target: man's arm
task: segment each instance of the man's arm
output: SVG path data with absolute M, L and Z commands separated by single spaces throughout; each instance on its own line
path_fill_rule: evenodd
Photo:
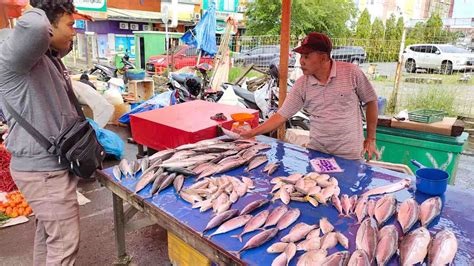
M 367 151 L 368 155 L 368 160 L 371 160 L 374 154 L 378 160 L 380 156 L 376 148 L 376 130 L 378 119 L 378 105 L 377 101 L 371 101 L 367 103 L 366 113 L 367 127 L 367 136 L 364 142 L 364 155 Z
M 18 21 L 12 32 L 10 37 L 4 43 L 1 57 L 6 64 L 14 71 L 18 73 L 27 73 L 46 52 L 49 48 L 52 31 L 51 29 L 51 25 L 43 10 L 35 8 L 29 8 Z
M 286 122 L 286 118 L 285 118 L 278 113 L 275 113 L 274 115 L 269 118 L 269 119 L 259 126 L 253 129 L 243 133 L 240 135 L 244 138 L 251 138 L 258 135 L 264 134 L 270 132 L 274 130 Z

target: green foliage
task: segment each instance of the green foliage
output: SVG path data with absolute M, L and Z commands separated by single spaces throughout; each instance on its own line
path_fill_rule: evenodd
M 456 92 L 451 91 L 441 86 L 437 86 L 424 89 L 419 89 L 415 94 L 410 96 L 410 100 L 405 108 L 411 111 L 419 109 L 428 109 L 435 110 L 444 111 L 450 116 L 457 115 L 454 104 Z
M 366 48 L 366 51 L 368 55 L 368 60 L 372 62 L 376 61 L 380 61 L 381 54 L 383 57 L 384 37 L 384 31 L 385 31 L 383 23 L 379 18 L 376 18 L 373 23 L 371 29 L 370 39 L 371 41 L 371 45 Z
M 231 67 L 230 70 L 228 78 L 228 81 L 231 83 L 235 82 L 242 74 L 245 68 L 243 67 Z M 263 75 L 262 73 L 252 70 L 245 76 L 248 78 L 255 77 L 259 77 Z
M 352 0 L 295 0 L 292 1 L 291 28 L 291 34 L 295 36 L 303 36 L 312 31 L 324 32 L 334 38 L 347 36 L 350 33 L 345 24 L 354 17 L 356 13 L 356 8 Z M 247 35 L 279 35 L 281 30 L 281 0 L 257 0 L 249 3 L 246 14 Z
M 356 25 L 356 30 L 355 37 L 359 39 L 367 39 L 370 37 L 371 29 L 370 15 L 367 9 L 364 9 L 359 18 Z
M 459 32 L 451 32 L 448 30 L 443 29 L 443 23 L 441 17 L 435 13 L 430 16 L 426 23 L 419 22 L 412 28 L 407 31 L 407 36 L 406 45 L 421 43 L 451 43 L 455 42 L 458 37 L 459 39 Z
M 397 31 L 396 22 L 396 18 L 394 14 L 393 14 L 386 20 L 385 27 L 385 39 L 388 40 L 397 40 Z

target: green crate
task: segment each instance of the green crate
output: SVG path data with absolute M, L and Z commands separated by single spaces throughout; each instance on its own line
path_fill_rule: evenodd
M 443 120 L 446 113 L 443 111 L 432 110 L 426 109 L 420 109 L 408 113 L 409 119 L 411 121 L 423 123 L 431 123 L 438 122 Z

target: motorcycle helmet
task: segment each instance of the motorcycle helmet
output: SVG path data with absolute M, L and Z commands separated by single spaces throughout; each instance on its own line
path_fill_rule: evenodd
M 196 97 L 200 94 L 201 90 L 201 81 L 199 78 L 195 77 L 190 77 L 185 79 L 185 85 L 187 89 L 192 96 Z

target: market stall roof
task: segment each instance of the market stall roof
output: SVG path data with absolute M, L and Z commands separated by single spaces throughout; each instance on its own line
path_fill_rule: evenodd
M 156 12 L 136 10 L 121 9 L 113 8 L 108 8 L 107 11 L 107 18 L 110 20 L 120 21 L 139 22 L 147 22 L 154 23 L 161 22 L 161 19 L 162 15 L 160 12 Z

